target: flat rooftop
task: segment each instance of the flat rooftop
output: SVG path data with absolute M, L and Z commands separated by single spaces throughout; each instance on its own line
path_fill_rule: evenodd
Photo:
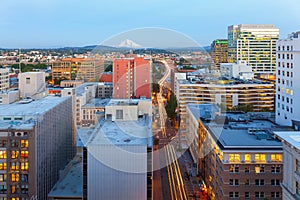
M 87 82 L 75 88 L 75 92 L 77 96 L 82 96 L 85 91 L 86 91 L 86 87 L 89 86 L 97 86 L 98 84 L 98 82 Z
M 137 121 L 123 121 L 119 122 L 105 121 L 102 126 L 95 128 L 93 135 L 87 145 L 101 145 L 105 144 L 114 145 L 151 145 L 152 137 L 152 131 L 148 121 L 144 119 L 140 119 Z
M 0 105 L 0 120 L 2 118 L 1 117 L 16 116 L 36 116 L 45 113 L 61 103 L 71 97 L 61 97 L 47 96 L 47 97 L 27 103 L 24 104 L 19 102 L 16 102 L 12 104 Z
M 193 115 L 196 119 L 200 118 L 211 135 L 220 147 L 221 149 L 226 150 L 282 150 L 282 144 L 279 140 L 274 137 L 274 131 L 289 130 L 287 127 L 282 127 L 277 125 L 270 119 L 272 115 L 267 113 L 220 113 L 216 110 L 215 106 L 209 104 L 197 105 L 193 104 L 189 104 L 188 107 L 191 111 Z
M 71 166 L 68 171 L 66 175 L 57 182 L 48 195 L 48 197 L 75 198 L 77 198 L 82 197 L 83 193 L 82 188 L 82 165 L 81 158 L 77 157 L 77 158 L 71 161 Z
M 230 79 L 223 77 L 219 78 L 214 78 L 210 79 L 204 78 L 195 78 L 188 80 L 183 79 L 177 80 L 179 84 L 195 84 L 204 85 L 206 84 L 211 86 L 215 85 L 222 86 L 237 86 L 239 87 L 244 84 L 251 85 L 259 85 L 263 84 L 274 85 L 270 82 L 261 80 L 248 80 L 234 79 Z
M 111 99 L 109 103 L 106 105 L 111 106 L 126 106 L 131 105 L 135 106 L 133 105 L 138 105 L 139 101 L 152 101 L 149 99 Z
M 110 99 L 94 98 L 92 99 L 83 106 L 81 107 L 85 108 L 89 108 L 100 107 L 104 107 L 109 103 L 111 99 Z
M 275 133 L 280 139 L 285 141 L 297 149 L 300 150 L 300 132 L 298 131 L 285 131 L 283 132 L 275 132 Z

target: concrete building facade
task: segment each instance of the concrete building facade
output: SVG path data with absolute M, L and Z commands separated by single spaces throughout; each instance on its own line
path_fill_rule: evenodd
M 228 40 L 226 39 L 216 39 L 218 40 L 214 40 L 211 45 L 211 54 L 212 64 L 211 69 L 214 70 L 219 70 L 220 68 L 220 63 L 227 63 L 228 61 Z
M 228 27 L 228 63 L 235 63 L 240 60 L 245 61 L 251 66 L 254 73 L 258 74 L 262 73 L 275 74 L 276 72 L 276 42 L 279 37 L 279 29 L 273 25 L 263 24 L 243 24 L 239 25 L 233 25 Z
M 293 121 L 300 122 L 300 110 L 295 108 L 295 104 L 300 101 L 300 75 L 299 77 L 300 71 L 300 32 L 296 32 L 291 34 L 287 39 L 282 39 L 277 42 L 277 58 L 276 89 L 276 123 L 283 125 L 292 126 Z
M 53 97 L 46 97 L 46 98 L 23 104 L 19 102 L 13 104 L 0 106 L 0 132 L 1 150 L 0 165 L 1 175 L 0 185 L 1 189 L 0 198 L 7 199 L 30 199 L 34 198 L 41 199 L 46 199 L 49 192 L 59 178 L 59 171 L 63 169 L 67 163 L 74 157 L 76 148 L 73 135 L 75 135 L 72 118 L 72 101 L 70 97 L 65 98 Z
M 20 98 L 35 97 L 36 97 L 40 98 L 46 90 L 45 77 L 45 73 L 43 72 L 28 72 L 24 73 L 20 73 L 19 76 L 19 84 Z
M 113 97 L 118 99 L 131 98 L 136 98 L 145 97 L 150 100 L 151 96 L 151 60 L 141 57 L 133 57 L 135 58 L 116 59 L 113 63 Z
M 9 68 L 4 68 L 0 67 L 0 91 L 4 91 L 9 89 Z

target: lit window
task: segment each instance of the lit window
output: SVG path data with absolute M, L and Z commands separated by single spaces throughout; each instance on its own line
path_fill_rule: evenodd
M 28 162 L 21 162 L 21 170 L 23 171 L 27 171 L 28 169 Z
M 0 182 L 5 182 L 7 177 L 7 175 L 5 174 L 0 174 Z
M 265 163 L 266 161 L 266 155 L 264 154 L 255 154 L 255 161 L 259 163 Z
M 28 158 L 28 151 L 21 151 L 21 158 Z
M 6 151 L 0 151 L 0 159 L 6 159 L 7 158 L 6 153 Z
M 282 162 L 282 155 L 280 154 L 271 154 L 271 161 L 276 162 Z
M 0 162 L 0 170 L 6 170 L 7 169 L 7 165 L 6 162 Z
M 14 159 L 18 158 L 19 156 L 19 151 L 11 151 L 11 158 Z
M 232 162 L 240 162 L 240 155 L 238 154 L 229 154 L 229 161 Z
M 246 163 L 250 163 L 251 161 L 251 154 L 245 154 L 245 161 Z
M 259 174 L 260 173 L 264 173 L 265 172 L 264 168 L 265 170 L 264 166 L 256 166 L 255 169 L 255 173 Z
M 18 171 L 19 169 L 19 163 L 17 162 L 11 162 L 10 165 L 11 163 L 10 169 L 13 171 Z
M 19 174 L 11 174 L 11 181 L 14 182 L 18 182 L 19 180 Z

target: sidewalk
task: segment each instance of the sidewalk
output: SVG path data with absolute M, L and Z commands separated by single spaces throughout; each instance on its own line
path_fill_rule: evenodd
M 201 178 L 197 176 L 197 169 L 193 164 L 192 158 L 188 150 L 184 152 L 182 156 L 181 157 L 178 153 L 180 169 L 183 177 L 186 190 L 187 194 L 189 200 L 206 200 L 210 199 L 201 191 L 201 188 L 199 184 L 200 182 L 201 184 L 202 180 Z

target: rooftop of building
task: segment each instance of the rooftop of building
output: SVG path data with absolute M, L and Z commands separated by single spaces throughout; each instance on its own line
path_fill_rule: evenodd
M 109 103 L 108 102 L 107 106 L 132 106 L 136 105 L 137 106 L 140 100 L 141 101 L 151 101 L 150 99 L 146 99 L 142 98 L 140 99 L 111 99 Z
M 93 135 L 88 143 L 88 145 L 152 145 L 152 133 L 151 126 L 149 126 L 149 120 L 143 118 L 136 121 L 123 121 L 119 122 L 105 121 L 102 125 L 95 128 Z
M 110 99 L 94 98 L 92 99 L 83 106 L 81 107 L 84 108 L 89 108 L 100 107 L 104 107 L 112 100 Z
M 207 129 L 210 133 L 221 149 L 226 150 L 281 150 L 282 146 L 281 142 L 274 137 L 274 131 L 285 130 L 289 130 L 289 127 L 283 127 L 279 126 L 273 122 L 274 116 L 270 113 L 245 113 L 241 112 L 231 113 L 220 113 L 216 106 L 205 104 L 201 105 L 189 104 L 188 107 L 191 111 L 193 115 L 197 119 L 201 119 Z
M 40 115 L 50 110 L 54 107 L 58 105 L 70 97 L 61 97 L 47 96 L 47 97 L 36 100 L 29 99 L 5 105 L 0 105 L 0 116 L 5 116 L 3 117 L 10 116 L 35 116 Z
M 182 79 L 177 80 L 179 84 L 190 84 L 194 85 L 199 84 L 205 85 L 204 84 L 212 85 L 227 86 L 231 86 L 250 85 L 263 85 L 261 84 L 273 85 L 272 83 L 268 81 L 255 79 L 251 80 L 247 80 L 235 78 L 221 77 L 215 77 L 211 76 L 213 77 L 198 77 L 200 78 L 195 77 L 187 79 L 186 80 Z
M 275 132 L 276 136 L 280 139 L 287 142 L 288 143 L 293 147 L 297 149 L 299 152 L 300 150 L 300 132 L 298 131 L 286 131 L 282 132 Z
M 231 26 L 236 26 L 240 28 L 256 29 L 271 29 L 269 28 L 273 29 L 277 29 L 277 27 L 275 25 L 271 24 L 240 24 L 238 25 L 233 25 Z
M 81 158 L 79 157 L 75 157 L 75 159 L 71 161 L 70 165 L 68 169 L 66 169 L 67 171 L 66 175 L 59 180 L 52 189 L 48 195 L 48 197 L 72 198 L 75 198 L 82 197 L 83 193 L 82 188 L 82 179 L 83 181 L 82 174 L 82 165 Z
M 97 86 L 98 84 L 98 82 L 87 82 L 75 88 L 75 92 L 77 96 L 81 96 L 85 93 L 86 89 L 86 87 L 91 86 Z

